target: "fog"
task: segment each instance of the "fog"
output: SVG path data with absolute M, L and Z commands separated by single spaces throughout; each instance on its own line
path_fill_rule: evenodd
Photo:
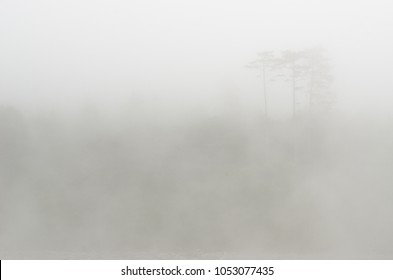
M 299 259 L 389 259 L 393 257 L 392 190 L 393 176 L 393 83 L 391 77 L 393 34 L 392 6 L 388 1 L 376 0 L 353 1 L 291 0 L 231 1 L 215 0 L 183 1 L 67 0 L 1 0 L 0 5 L 0 259 L 111 259 L 192 258 L 207 259 L 226 258 Z

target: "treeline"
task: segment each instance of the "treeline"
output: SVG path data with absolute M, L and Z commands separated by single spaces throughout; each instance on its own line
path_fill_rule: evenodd
M 152 258 L 163 252 L 173 258 L 210 256 L 214 258 L 222 256 L 245 256 L 289 258 L 298 257 L 366 257 L 370 251 L 376 257 L 391 256 L 392 225 L 387 222 L 393 209 L 390 199 L 392 178 L 391 158 L 387 156 L 392 150 L 393 133 L 391 126 L 352 122 L 332 122 L 315 117 L 290 120 L 262 120 L 256 116 L 253 122 L 234 121 L 225 117 L 188 119 L 170 123 L 147 122 L 143 119 L 127 118 L 116 124 L 105 121 L 97 115 L 82 115 L 73 122 L 55 115 L 25 116 L 15 109 L 3 108 L 0 113 L 0 254 L 13 251 L 16 259 L 35 251 L 33 258 L 47 258 L 51 256 L 81 258 L 137 258 L 141 256 Z
M 24 246 L 24 250 L 39 250 L 85 252 L 99 251 L 130 252 L 156 250 L 167 252 L 192 252 L 199 250 L 214 252 L 231 250 L 243 242 L 236 237 L 236 230 L 261 230 L 265 225 L 274 224 L 274 218 L 269 214 L 277 205 L 273 204 L 290 191 L 295 175 L 292 138 L 283 136 L 288 132 L 289 123 L 260 123 L 257 118 L 254 124 L 234 123 L 224 118 L 197 119 L 164 124 L 124 118 L 121 125 L 114 126 L 99 119 L 83 116 L 72 124 L 54 115 L 27 118 L 15 109 L 3 107 L 0 111 L 0 186 L 2 194 L 0 198 L 0 218 L 3 226 L 0 232 L 0 248 L 3 252 Z M 274 233 L 267 229 L 265 235 L 272 237 Z M 267 129 L 270 136 L 266 138 Z

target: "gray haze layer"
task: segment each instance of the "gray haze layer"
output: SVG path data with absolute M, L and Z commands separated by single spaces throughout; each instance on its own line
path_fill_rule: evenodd
M 392 4 L 384 0 L 344 1 L 271 0 L 128 1 L 56 0 L 1 0 L 0 5 L 0 259 L 126 258 L 239 258 L 292 259 L 393 258 L 393 171 L 393 85 L 391 76 L 393 40 Z M 277 78 L 277 70 L 268 72 L 264 87 L 261 71 L 249 71 L 245 66 L 261 52 L 271 51 L 278 56 L 283 50 L 298 51 L 314 47 L 324 48 L 333 79 L 329 86 L 335 101 L 331 110 L 311 110 L 305 89 L 297 89 L 297 98 L 294 103 L 291 79 Z M 265 114 L 264 93 L 267 85 L 269 115 Z M 303 78 L 303 86 L 310 82 Z

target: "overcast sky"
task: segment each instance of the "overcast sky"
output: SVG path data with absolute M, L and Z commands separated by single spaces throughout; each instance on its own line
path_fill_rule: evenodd
M 162 99 L 179 97 L 179 103 L 185 100 L 207 100 L 228 84 L 233 85 L 243 94 L 255 97 L 260 89 L 260 83 L 255 74 L 244 68 L 245 64 L 254 58 L 258 51 L 321 46 L 329 51 L 335 75 L 335 89 L 338 93 L 340 110 L 348 112 L 375 113 L 391 111 L 393 100 L 393 81 L 392 76 L 393 54 L 393 5 L 390 1 L 374 0 L 301 0 L 200 0 L 196 1 L 176 0 L 11 0 L 0 0 L 0 104 L 10 104 L 28 106 L 57 106 L 61 104 L 74 104 L 90 99 L 114 103 L 121 102 L 134 95 L 152 95 Z

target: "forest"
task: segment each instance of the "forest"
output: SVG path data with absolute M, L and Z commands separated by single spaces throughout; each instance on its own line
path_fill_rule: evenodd
M 211 118 L 198 118 L 166 122 L 158 118 L 147 120 L 131 114 L 120 123 L 103 122 L 98 114 L 83 114 L 73 122 L 51 115 L 27 118 L 15 108 L 3 107 L 0 111 L 0 162 L 1 210 L 0 251 L 3 256 L 22 258 L 109 258 L 240 258 L 244 257 L 277 258 L 389 258 L 392 247 L 388 245 L 391 238 L 391 176 L 393 130 L 372 122 L 355 125 L 352 120 L 342 121 L 333 116 L 303 114 L 293 119 L 281 120 L 266 119 L 263 114 L 250 119 L 225 114 Z

